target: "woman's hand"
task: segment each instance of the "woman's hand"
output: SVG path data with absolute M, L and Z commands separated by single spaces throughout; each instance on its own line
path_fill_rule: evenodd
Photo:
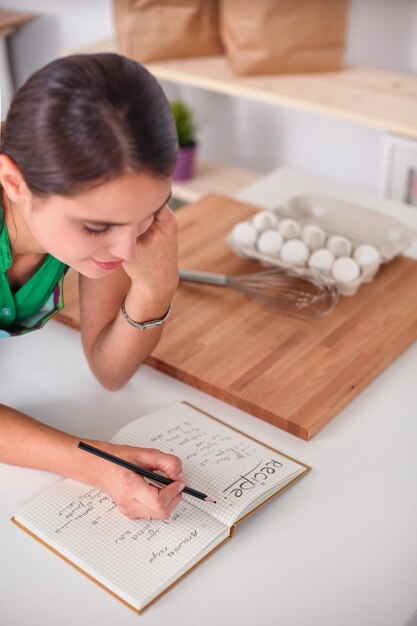
M 103 489 L 113 500 L 122 514 L 131 519 L 144 519 L 161 520 L 168 519 L 169 515 L 181 500 L 181 492 L 185 485 L 182 470 L 181 460 L 176 456 L 167 454 L 155 449 L 141 448 L 109 444 L 104 442 L 88 442 L 93 445 L 123 459 L 152 471 L 160 471 L 175 482 L 165 487 L 161 488 L 148 484 L 144 478 L 134 472 L 92 455 L 88 460 L 84 456 L 82 461 L 90 463 L 88 482 Z
M 166 204 L 154 217 L 150 227 L 138 238 L 136 256 L 134 260 L 123 263 L 123 268 L 131 279 L 132 283 L 128 298 L 132 301 L 132 296 L 139 302 L 149 302 L 156 310 L 161 308 L 164 313 L 171 302 L 178 284 L 178 250 L 177 227 L 175 216 Z

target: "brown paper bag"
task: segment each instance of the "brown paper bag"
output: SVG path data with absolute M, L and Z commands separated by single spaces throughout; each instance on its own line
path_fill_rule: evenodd
M 121 53 L 140 62 L 146 62 L 163 59 L 222 54 L 223 50 L 219 35 L 217 0 L 114 0 L 115 23 L 119 49 Z
M 349 0 L 220 0 L 220 29 L 222 41 L 232 68 L 238 75 L 307 72 L 337 70 L 341 68 L 343 60 L 346 22 Z

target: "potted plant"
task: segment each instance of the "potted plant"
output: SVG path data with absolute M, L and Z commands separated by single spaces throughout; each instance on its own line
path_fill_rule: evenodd
M 173 176 L 173 181 L 182 181 L 187 180 L 193 177 L 196 151 L 196 124 L 193 110 L 184 102 L 180 100 L 172 100 L 170 103 L 171 109 L 175 122 L 177 131 L 179 148 L 175 170 Z

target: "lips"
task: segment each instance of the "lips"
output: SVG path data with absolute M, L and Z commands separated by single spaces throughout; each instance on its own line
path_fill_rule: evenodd
M 118 267 L 122 264 L 122 260 L 107 262 L 97 261 L 99 260 L 92 259 L 92 260 L 100 269 L 107 270 L 112 270 L 117 268 Z

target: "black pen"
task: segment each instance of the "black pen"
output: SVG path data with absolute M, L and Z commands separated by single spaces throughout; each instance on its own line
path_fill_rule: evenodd
M 119 465 L 153 481 L 158 482 L 164 485 L 169 485 L 175 481 L 136 465 L 130 462 L 115 456 L 100 449 L 80 441 L 78 444 L 78 448 L 90 453 L 94 454 L 104 459 Z M 208 503 L 214 503 L 217 502 L 206 494 L 186 486 L 185 486 L 182 492 L 202 500 Z

